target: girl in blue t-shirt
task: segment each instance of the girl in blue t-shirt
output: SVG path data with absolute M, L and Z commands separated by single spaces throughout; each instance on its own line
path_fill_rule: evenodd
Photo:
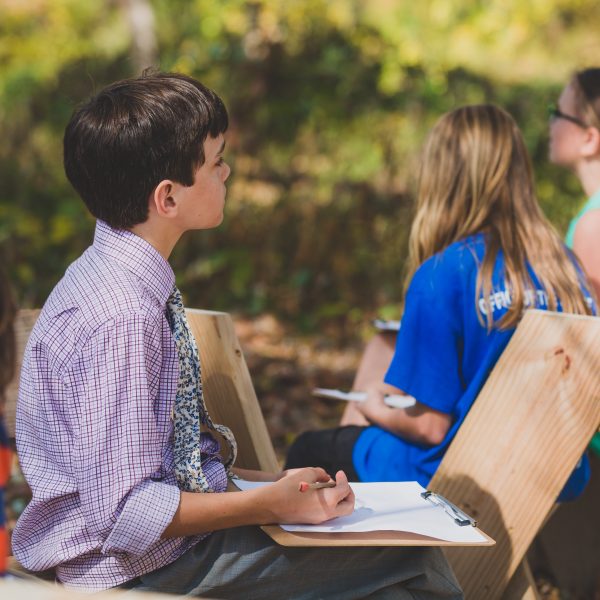
M 367 401 L 355 405 L 355 418 L 346 416 L 345 425 L 335 429 L 304 433 L 297 438 L 289 452 L 286 468 L 314 465 L 324 466 L 331 474 L 342 468 L 352 481 L 416 480 L 426 487 L 488 376 L 509 341 L 524 310 L 530 307 L 591 315 L 595 306 L 579 267 L 541 211 L 535 195 L 531 163 L 520 132 L 510 114 L 492 105 L 465 106 L 443 116 L 435 125 L 426 142 L 420 173 L 416 215 L 411 230 L 405 307 L 393 357 L 384 381 L 370 386 Z M 585 456 L 560 496 L 562 501 L 580 494 L 589 478 L 589 464 Z M 384 393 L 401 391 L 417 398 L 414 408 L 393 410 L 384 404 Z

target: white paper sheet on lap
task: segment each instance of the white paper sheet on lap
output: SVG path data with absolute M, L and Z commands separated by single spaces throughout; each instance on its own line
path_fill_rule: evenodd
M 292 532 L 334 532 L 405 531 L 448 541 L 474 543 L 485 541 L 485 537 L 473 526 L 459 526 L 445 511 L 442 507 L 433 504 L 419 495 L 426 490 L 416 482 L 379 482 L 375 483 L 350 483 L 356 497 L 355 509 L 352 515 L 331 520 L 319 525 L 281 525 L 282 529 Z M 251 482 L 236 480 L 235 484 L 242 490 L 250 489 L 271 484 L 263 482 Z

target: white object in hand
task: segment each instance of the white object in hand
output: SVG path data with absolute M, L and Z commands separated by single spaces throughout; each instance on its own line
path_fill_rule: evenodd
M 313 395 L 318 397 L 338 400 L 362 402 L 366 400 L 367 396 L 366 392 L 344 392 L 340 390 L 323 388 L 315 388 L 312 392 Z M 414 406 L 416 402 L 414 397 L 406 395 L 384 395 L 384 403 L 391 408 L 406 408 Z
M 375 328 L 382 332 L 399 332 L 401 325 L 401 320 L 387 320 L 378 318 L 373 320 L 373 324 Z

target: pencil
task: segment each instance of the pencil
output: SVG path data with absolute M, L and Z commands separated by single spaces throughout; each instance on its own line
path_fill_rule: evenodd
M 304 492 L 309 489 L 313 489 L 332 488 L 336 486 L 336 482 L 332 480 L 327 482 L 316 482 L 314 483 L 300 482 L 299 487 L 299 492 Z

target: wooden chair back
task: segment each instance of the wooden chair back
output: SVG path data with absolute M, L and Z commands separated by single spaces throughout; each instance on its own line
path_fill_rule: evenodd
M 446 496 L 478 520 L 483 530 L 498 542 L 494 548 L 448 548 L 447 555 L 468 598 L 500 598 L 549 512 L 600 423 L 600 318 L 531 310 L 526 313 L 463 423 L 430 484 L 430 488 Z
M 207 407 L 214 422 L 225 424 L 233 430 L 238 446 L 237 467 L 275 472 L 280 470 L 272 444 L 253 386 L 247 366 L 230 315 L 226 313 L 192 309 L 187 309 L 186 315 L 199 349 L 202 372 L 202 383 Z

